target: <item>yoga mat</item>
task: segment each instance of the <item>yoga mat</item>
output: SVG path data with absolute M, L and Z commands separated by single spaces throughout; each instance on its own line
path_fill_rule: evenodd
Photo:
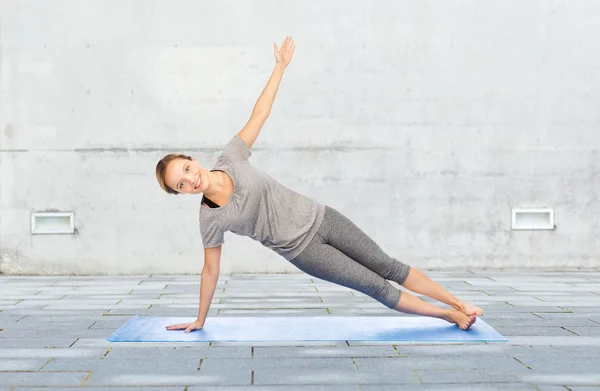
M 440 319 L 423 317 L 337 317 L 333 316 L 305 317 L 208 317 L 204 329 L 186 333 L 182 330 L 168 331 L 165 327 L 172 324 L 192 322 L 195 318 L 136 316 L 128 321 L 107 339 L 112 342 L 284 342 L 307 341 L 341 341 L 448 342 L 506 342 L 506 339 L 479 317 L 476 322 L 468 331 L 462 330 L 456 326 Z

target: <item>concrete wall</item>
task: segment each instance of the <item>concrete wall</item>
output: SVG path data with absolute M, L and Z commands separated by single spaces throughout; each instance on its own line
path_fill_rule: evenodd
M 4 0 L 0 2 L 0 271 L 10 273 L 199 273 L 203 263 L 198 221 L 199 197 L 171 196 L 161 193 L 154 176 L 155 162 L 166 153 L 183 150 L 210 167 L 225 142 L 243 126 L 273 67 L 272 42 L 293 34 L 299 48 L 284 78 L 273 112 L 254 148 L 252 162 L 292 188 L 344 212 L 397 258 L 421 268 L 505 267 L 600 267 L 600 153 L 600 1 L 457 1 L 170 1 Z M 224 250 L 222 272 L 292 272 L 298 270 L 252 240 L 229 235 Z M 56 209 L 75 212 L 76 235 L 31 236 L 30 212 Z M 555 231 L 511 231 L 511 208 L 548 207 L 555 209 Z

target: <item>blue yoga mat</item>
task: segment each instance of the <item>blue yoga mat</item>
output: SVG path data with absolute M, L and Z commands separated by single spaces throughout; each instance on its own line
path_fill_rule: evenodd
M 204 329 L 186 333 L 182 330 L 169 331 L 165 329 L 167 325 L 194 321 L 194 318 L 135 316 L 128 321 L 107 339 L 112 342 L 284 342 L 307 341 L 340 341 L 449 342 L 506 342 L 506 339 L 480 318 L 476 322 L 468 331 L 462 330 L 456 326 L 440 319 L 423 317 L 336 317 L 332 316 L 312 317 L 208 317 Z

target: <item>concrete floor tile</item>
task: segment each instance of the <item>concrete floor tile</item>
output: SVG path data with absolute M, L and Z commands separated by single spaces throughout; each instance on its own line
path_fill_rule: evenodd
M 459 367 L 463 370 L 468 370 L 489 371 L 508 374 L 515 373 L 527 373 L 531 370 L 511 357 L 496 357 L 489 355 L 470 354 L 472 355 L 453 356 L 451 361 L 442 356 L 424 356 L 418 357 L 414 356 L 406 357 L 408 356 L 388 358 L 355 358 L 354 361 L 359 371 L 364 372 L 374 372 L 381 371 L 391 373 L 398 371 L 409 370 L 424 371 L 447 370 L 453 370 Z
M 86 388 L 89 386 L 100 386 L 111 387 L 115 386 L 126 387 L 162 387 L 184 386 L 203 385 L 251 385 L 252 374 L 248 372 L 224 372 L 208 374 L 202 374 L 198 372 L 194 374 L 172 374 L 167 372 L 150 374 L 151 373 L 137 374 L 132 374 L 121 371 L 115 372 L 106 372 L 100 371 L 92 374 L 85 383 Z
M 75 390 L 96 391 L 109 391 L 103 387 L 82 387 L 78 388 L 66 387 L 46 387 L 40 388 L 18 387 L 11 391 L 71 391 Z M 185 391 L 185 386 L 180 386 L 178 387 L 110 387 L 110 391 Z M 0 391 L 3 391 L 1 387 Z
M 101 358 L 106 352 L 107 348 L 6 348 L 2 347 L 0 350 L 0 359 L 9 358 L 15 359 L 30 358 L 46 358 L 44 359 L 53 358 Z
M 394 376 L 381 376 L 381 374 L 363 373 L 356 371 L 332 371 L 326 368 L 314 368 L 316 369 L 272 371 L 256 371 L 254 374 L 254 384 L 261 385 L 276 385 L 280 384 L 285 385 L 307 385 L 320 384 L 324 385 L 341 384 L 347 385 L 351 387 L 355 384 L 394 384 L 403 386 L 406 384 L 420 384 L 419 380 L 415 374 L 410 372 L 402 373 L 395 373 Z
M 385 385 L 381 384 L 373 385 L 362 385 L 361 387 L 362 391 L 436 391 L 541 391 L 533 385 L 531 385 L 520 383 L 506 383 L 484 384 L 480 383 L 472 385 L 466 384 L 455 384 L 447 383 L 445 384 L 431 384 L 409 385 L 404 385 L 400 388 L 396 385 Z M 561 391 L 567 391 L 564 387 Z
M 541 385 L 569 385 L 569 389 L 572 386 L 593 386 L 597 390 L 600 383 L 600 376 L 597 372 L 592 374 L 576 373 L 569 373 L 567 370 L 554 373 L 533 373 L 528 375 L 522 374 L 515 375 L 520 381 Z
M 67 348 L 74 344 L 77 340 L 77 337 L 65 338 L 54 338 L 50 337 L 44 338 L 35 338 L 27 337 L 27 335 L 23 335 L 19 337 L 14 337 L 0 338 L 0 343 L 2 348 Z
M 478 383 L 482 383 L 486 384 L 493 383 L 511 383 L 519 380 L 516 375 L 501 371 L 485 370 L 463 369 L 459 371 L 455 369 L 435 370 L 416 370 L 417 375 L 423 384 L 448 383 L 465 383 L 470 386 L 474 386 Z
M 129 346 L 125 347 L 117 346 L 112 346 L 110 350 L 106 355 L 105 360 L 110 361 L 117 359 L 141 359 L 149 357 L 153 359 L 161 358 L 167 360 L 173 357 L 181 357 L 202 359 L 203 358 L 225 358 L 250 359 L 252 354 L 252 347 L 242 347 L 234 346 L 228 347 L 202 346 L 194 346 L 180 347 L 167 344 L 163 346 L 141 347 Z
M 580 336 L 600 336 L 600 324 L 596 325 L 598 326 L 572 326 L 564 327 L 568 330 Z
M 280 385 L 262 386 L 258 385 L 246 386 L 193 386 L 188 388 L 187 391 L 361 391 L 358 385 L 353 386 L 344 384 L 346 385 Z
M 298 357 L 311 358 L 335 358 L 344 357 L 348 358 L 365 357 L 398 357 L 400 353 L 391 346 L 360 346 L 352 347 L 348 346 L 332 347 L 321 347 L 317 346 L 309 347 L 285 347 L 278 346 L 274 347 L 253 347 L 253 358 L 294 358 Z
M 89 374 L 88 372 L 56 372 L 52 373 L 32 372 L 2 372 L 0 375 L 0 380 L 2 384 L 17 387 L 30 386 L 41 387 L 55 386 L 70 387 L 79 386 Z
M 47 363 L 48 359 L 32 358 L 22 358 L 18 359 L 12 358 L 0 358 L 0 371 L 5 372 L 16 371 L 36 371 Z M 2 377 L 2 373 L 0 372 L 0 378 Z
M 541 326 L 498 326 L 494 329 L 507 338 L 514 336 L 570 336 L 575 334 L 566 329 L 561 327 L 555 327 L 551 326 L 547 327 Z
M 139 357 L 129 357 L 106 359 L 102 357 L 93 359 L 81 358 L 76 359 L 68 358 L 54 358 L 42 368 L 41 372 L 89 371 L 94 373 L 103 372 L 111 372 L 115 373 L 120 372 L 131 374 L 153 374 L 160 368 L 161 371 L 172 374 L 192 374 L 196 372 L 200 363 L 200 359 L 196 357 L 184 356 L 179 356 L 172 354 L 166 359 L 163 357 L 148 356 L 143 358 Z

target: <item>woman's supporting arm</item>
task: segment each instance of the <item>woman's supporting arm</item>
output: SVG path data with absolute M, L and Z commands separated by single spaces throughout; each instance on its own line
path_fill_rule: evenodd
M 189 332 L 203 328 L 217 284 L 220 271 L 220 262 L 222 246 L 220 246 L 213 248 L 204 248 L 205 261 L 201 276 L 200 289 L 199 309 L 197 318 L 194 322 L 171 325 L 166 327 L 167 330 L 185 330 L 185 332 Z
M 220 271 L 220 264 L 222 245 L 214 248 L 204 248 L 204 259 L 205 261 L 201 277 L 200 295 L 198 316 L 196 321 L 203 327 L 212 301 L 218 280 Z

